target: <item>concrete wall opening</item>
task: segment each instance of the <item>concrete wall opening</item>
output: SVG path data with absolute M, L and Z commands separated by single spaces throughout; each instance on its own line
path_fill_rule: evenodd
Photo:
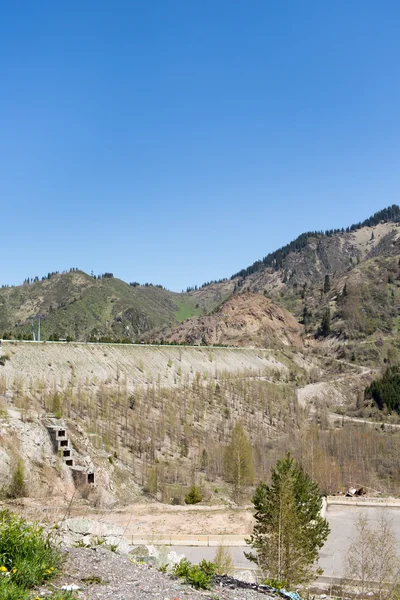
M 88 473 L 87 478 L 87 482 L 90 484 L 94 484 L 94 473 Z
M 63 447 L 67 447 L 68 445 L 68 441 L 67 439 L 65 440 L 61 440 L 60 442 L 60 446 Z
M 71 451 L 69 450 L 64 450 L 63 452 L 63 456 L 66 457 L 70 457 L 71 453 Z
M 67 461 L 66 459 L 66 465 L 69 466 L 73 466 L 73 461 L 72 459 L 68 459 Z
M 65 437 L 66 432 L 64 431 L 66 430 L 59 430 L 58 433 L 58 437 Z

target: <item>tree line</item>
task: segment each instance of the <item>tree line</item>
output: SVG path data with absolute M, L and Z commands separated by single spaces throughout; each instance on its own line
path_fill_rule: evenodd
M 248 267 L 239 271 L 230 277 L 232 279 L 241 278 L 245 279 L 250 275 L 266 267 L 269 267 L 275 270 L 281 269 L 287 256 L 293 252 L 298 252 L 308 245 L 310 238 L 317 238 L 330 237 L 339 233 L 352 232 L 367 226 L 371 227 L 383 222 L 400 222 L 400 207 L 397 205 L 393 205 L 375 213 L 375 214 L 363 221 L 345 228 L 340 228 L 323 231 L 311 231 L 301 234 L 294 240 L 275 251 L 265 256 L 262 260 L 258 260 Z

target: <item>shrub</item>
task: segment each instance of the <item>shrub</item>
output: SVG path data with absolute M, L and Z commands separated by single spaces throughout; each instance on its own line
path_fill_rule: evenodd
M 0 356 L 0 365 L 5 367 L 6 361 L 10 359 L 10 356 L 7 354 Z
M 19 457 L 12 475 L 12 480 L 8 489 L 7 494 L 8 498 L 20 498 L 26 496 L 25 477 L 25 473 L 24 464 L 21 458 Z
M 188 493 L 185 497 L 185 503 L 190 505 L 191 504 L 196 504 L 201 502 L 203 498 L 203 496 L 199 487 L 194 484 L 195 485 L 192 485 Z
M 37 524 L 28 524 L 21 518 L 4 509 L 0 514 L 0 565 L 10 573 L 8 580 L 24 590 L 40 584 L 53 577 L 59 570 L 63 561 L 63 556 L 58 547 L 54 546 L 51 534 L 45 534 L 42 527 Z M 24 596 L 20 594 L 21 599 Z
M 173 568 L 173 574 L 185 580 L 185 582 L 197 589 L 210 589 L 210 583 L 216 573 L 216 566 L 209 561 L 203 560 L 197 565 L 192 565 L 185 557 Z
M 233 574 L 234 570 L 234 565 L 231 553 L 222 543 L 218 547 L 215 554 L 214 561 L 216 568 L 216 573 L 222 575 L 229 575 Z

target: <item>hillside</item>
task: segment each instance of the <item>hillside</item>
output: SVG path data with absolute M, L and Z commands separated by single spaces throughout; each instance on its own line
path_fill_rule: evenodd
M 182 498 L 195 473 L 209 481 L 204 487 L 210 497 L 223 472 L 221 457 L 235 421 L 242 418 L 259 450 L 259 470 L 264 469 L 266 444 L 288 428 L 296 427 L 303 417 L 296 407 L 293 380 L 306 381 L 309 373 L 324 372 L 318 360 L 308 359 L 298 354 L 282 354 L 278 351 L 137 346 L 127 345 L 3 342 L 4 366 L 0 366 L 0 427 L 7 435 L 0 435 L 0 490 L 6 486 L 18 455 L 24 458 L 28 495 L 45 498 L 49 493 L 57 495 L 69 494 L 73 486 L 71 475 L 52 450 L 45 424 L 49 417 L 56 417 L 58 423 L 65 423 L 79 460 L 94 465 L 97 482 L 90 499 L 100 505 L 135 501 L 144 489 L 168 503 L 173 496 Z M 221 482 L 221 489 L 226 489 L 226 484 Z
M 80 499 L 98 507 L 129 503 L 155 498 L 165 503 L 182 503 L 192 481 L 200 484 L 206 503 L 231 502 L 231 487 L 223 458 L 235 424 L 241 421 L 252 444 L 256 481 L 267 476 L 276 460 L 290 451 L 315 478 L 325 493 L 332 493 L 359 482 L 387 493 L 398 493 L 400 486 L 396 457 L 400 449 L 400 434 L 395 417 L 384 416 L 387 428 L 373 422 L 368 408 L 353 420 L 354 411 L 360 407 L 359 396 L 376 375 L 375 371 L 323 356 L 311 349 L 283 350 L 139 346 L 112 344 L 45 343 L 3 342 L 0 374 L 0 494 L 6 490 L 19 459 L 24 463 L 26 493 L 54 509 L 55 497 Z M 47 428 L 49 422 L 67 429 L 77 464 L 95 470 L 95 486 L 77 485 L 76 493 L 70 470 L 52 449 Z M 251 496 L 251 488 L 245 494 L 246 502 Z M 395 429 L 390 431 L 389 420 Z
M 0 291 L 0 327 L 12 337 L 30 334 L 30 316 L 42 314 L 42 339 L 68 337 L 82 342 L 119 339 L 157 341 L 174 346 L 60 342 L 30 343 L 3 342 L 0 354 L 0 422 L 7 434 L 0 438 L 0 488 L 6 489 L 18 457 L 25 463 L 30 496 L 67 493 L 75 488 L 69 472 L 52 452 L 44 423 L 53 417 L 66 427 L 80 461 L 95 466 L 96 487 L 77 489 L 82 498 L 100 506 L 137 501 L 145 493 L 165 502 L 183 502 L 189 485 L 199 483 L 208 502 L 231 501 L 231 489 L 223 458 L 235 424 L 240 420 L 251 442 L 256 478 L 263 478 L 277 459 L 290 450 L 327 494 L 360 482 L 384 493 L 400 493 L 396 456 L 400 451 L 399 417 L 380 412 L 364 399 L 364 390 L 379 374 L 380 366 L 398 364 L 400 313 L 400 228 L 395 220 L 362 223 L 350 230 L 305 235 L 298 248 L 292 245 L 252 272 L 177 295 L 157 286 L 129 285 L 109 275 L 97 279 L 75 270 Z
M 67 273 L 52 274 L 47 278 L 15 287 L 4 287 L 0 289 L 0 336 L 15 338 L 22 335 L 31 338 L 31 317 L 41 316 L 41 339 L 50 339 L 69 338 L 79 341 L 105 339 L 125 339 L 133 342 L 148 330 L 179 322 L 188 317 L 207 313 L 229 296 L 233 289 L 233 282 L 217 286 L 209 286 L 200 291 L 188 293 L 174 293 L 157 286 L 133 286 L 113 277 L 94 278 L 81 271 L 74 270 Z M 34 326 L 37 332 L 37 320 Z
M 382 233 L 379 228 L 376 230 L 380 238 L 384 237 L 400 220 L 400 206 L 393 205 L 378 212 L 363 221 L 345 228 L 303 233 L 283 247 L 273 252 L 232 276 L 231 279 L 238 279 L 243 281 L 253 276 L 252 280 L 258 281 L 257 274 L 280 272 L 284 274 L 283 283 L 290 281 L 301 283 L 297 278 L 302 275 L 309 281 L 315 277 L 319 277 L 329 272 L 341 270 L 352 265 L 355 258 L 358 261 L 370 251 L 367 247 L 368 238 L 365 238 L 365 232 L 371 227 L 374 231 L 377 226 L 389 224 L 389 228 L 384 228 Z M 294 258 L 296 254 L 300 255 L 300 261 Z M 356 232 L 363 230 L 361 235 Z M 375 241 L 373 235 L 371 241 Z
M 215 346 L 222 345 L 242 347 L 247 346 L 268 347 L 293 346 L 302 347 L 301 327 L 293 316 L 285 309 L 277 306 L 268 299 L 259 294 L 242 293 L 233 297 L 217 309 L 211 315 L 203 317 L 195 317 L 187 320 L 175 328 L 163 330 L 158 338 L 164 343 L 176 343 L 192 345 L 206 345 Z
M 239 272 L 232 277 L 181 293 L 173 293 L 159 286 L 128 284 L 107 274 L 97 278 L 74 269 L 67 273 L 51 274 L 41 280 L 28 280 L 21 286 L 0 288 L 0 337 L 31 339 L 31 318 L 41 315 L 41 338 L 56 340 L 60 338 L 81 341 L 136 341 L 141 339 L 193 343 L 244 345 L 273 345 L 298 343 L 300 331 L 297 324 L 286 314 L 277 319 L 291 330 L 296 329 L 296 341 L 278 331 L 265 311 L 278 309 L 254 307 L 254 294 L 263 294 L 293 314 L 309 337 L 317 334 L 324 313 L 329 308 L 331 315 L 332 335 L 355 339 L 361 339 L 374 334 L 378 328 L 388 335 L 397 336 L 397 307 L 400 303 L 397 293 L 397 271 L 396 260 L 400 259 L 399 228 L 400 208 L 394 205 L 347 229 L 304 233 L 295 240 Z M 230 304 L 222 308 L 224 302 L 243 293 L 247 294 L 239 301 L 240 309 L 234 317 Z M 342 297 L 343 288 L 347 290 L 347 298 Z

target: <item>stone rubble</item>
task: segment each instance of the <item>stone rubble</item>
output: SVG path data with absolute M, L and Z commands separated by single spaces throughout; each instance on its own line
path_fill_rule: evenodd
M 60 589 L 64 586 L 72 586 L 79 589 L 73 593 L 81 600 L 148 600 L 153 598 L 161 600 L 265 600 L 267 596 L 274 600 L 278 597 L 257 588 L 252 584 L 237 581 L 231 578 L 219 577 L 211 590 L 196 590 L 177 579 L 158 571 L 149 565 L 135 562 L 133 558 L 112 552 L 100 546 L 93 548 L 69 548 L 63 574 L 47 588 L 38 589 L 38 595 L 43 597 L 48 594 L 50 589 Z

